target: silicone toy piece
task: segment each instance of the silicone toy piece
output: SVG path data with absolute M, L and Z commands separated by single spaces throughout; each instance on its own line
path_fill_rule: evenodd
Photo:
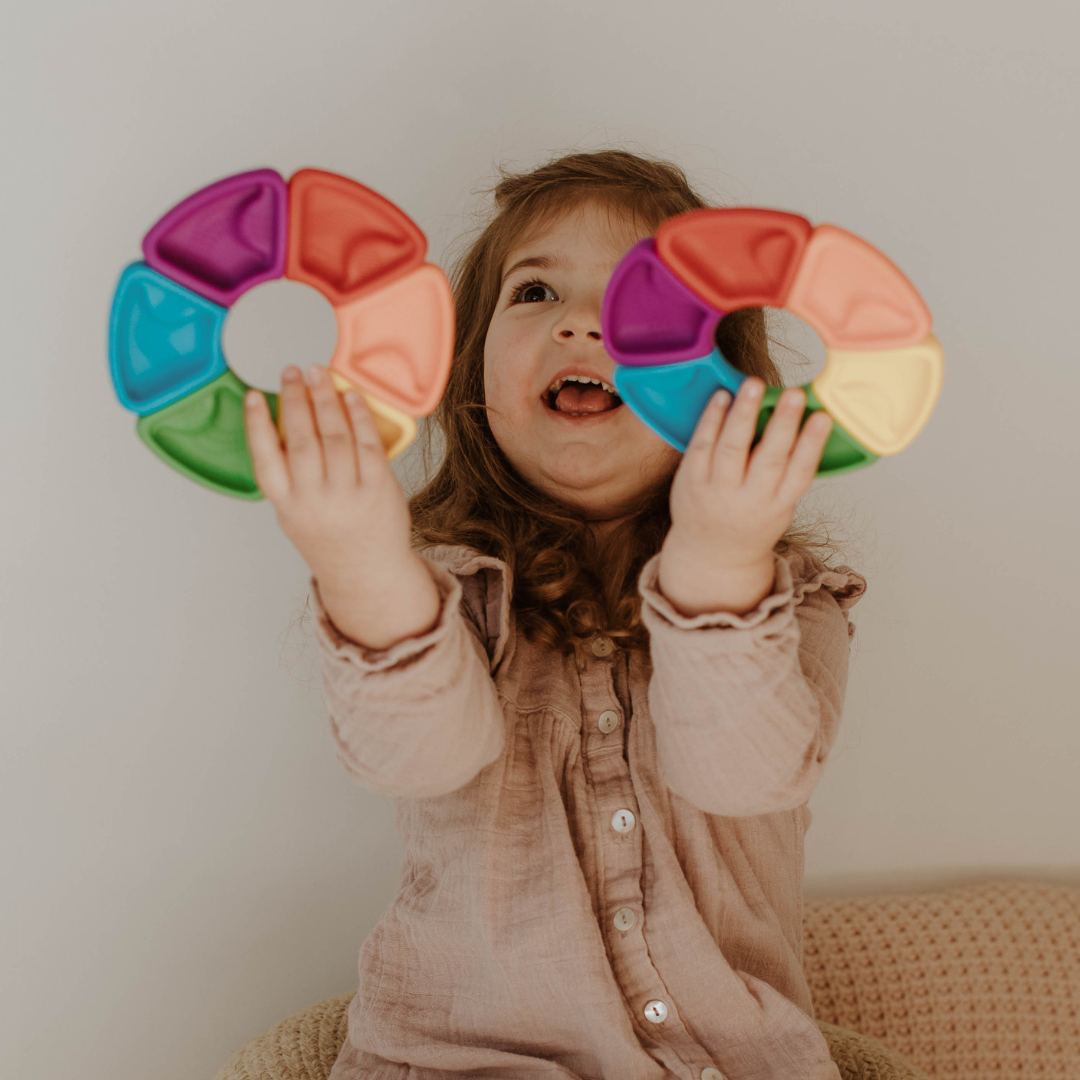
M 220 343 L 228 308 L 246 291 L 262 282 L 286 277 L 318 289 L 334 305 L 339 339 L 330 363 L 331 378 L 338 391 L 357 389 L 371 410 L 388 458 L 399 454 L 416 438 L 416 418 L 430 414 L 441 397 L 449 375 L 454 338 L 454 313 L 450 286 L 441 268 L 426 262 L 426 237 L 403 212 L 379 194 L 345 177 L 315 169 L 300 169 L 288 183 L 273 169 L 259 169 L 219 180 L 185 199 L 162 217 L 143 238 L 144 262 L 131 263 L 122 273 L 114 296 L 109 329 L 109 363 L 114 388 L 122 405 L 140 416 L 135 430 L 150 449 L 173 468 L 206 487 L 241 499 L 261 499 L 248 449 L 243 404 L 248 385 L 229 368 Z M 278 422 L 278 394 L 263 391 Z
M 723 386 L 734 395 L 745 378 L 715 348 L 715 328 L 725 313 L 745 307 L 783 307 L 807 321 L 827 345 L 825 368 L 805 389 L 806 415 L 826 410 L 834 422 L 817 473 L 836 476 L 906 449 L 926 425 L 941 391 L 944 362 L 940 344 L 931 332 L 931 314 L 910 281 L 882 253 L 857 236 L 830 224 L 815 227 L 799 215 L 759 208 L 691 210 L 663 222 L 654 236 L 631 247 L 611 277 L 602 305 L 602 333 L 609 352 L 617 363 L 614 380 L 618 393 L 639 418 L 680 451 L 684 451 L 708 399 Z M 784 387 L 768 386 L 760 406 L 754 443 L 760 439 Z
M 602 310 L 602 335 L 608 352 L 618 363 L 629 365 L 671 363 L 698 358 L 709 352 L 721 313 L 711 308 L 686 287 L 664 264 L 656 254 L 656 241 L 651 237 L 638 242 L 621 260 L 608 285 Z

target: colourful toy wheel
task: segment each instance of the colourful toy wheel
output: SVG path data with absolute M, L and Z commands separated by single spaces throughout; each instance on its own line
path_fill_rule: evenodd
M 261 169 L 222 179 L 191 195 L 169 211 L 145 234 L 144 259 L 124 269 L 114 295 L 109 330 L 109 364 L 114 387 L 122 406 L 138 414 L 137 431 L 153 452 L 182 474 L 211 489 L 243 499 L 261 499 L 247 445 L 243 398 L 249 387 L 229 368 L 220 343 L 228 308 L 251 287 L 283 276 L 316 288 L 332 302 L 338 324 L 338 344 L 329 366 L 337 390 L 358 389 L 371 409 L 388 457 L 397 456 L 416 436 L 415 418 L 430 414 L 441 396 L 449 375 L 454 335 L 453 302 L 443 270 L 425 261 L 426 239 L 415 223 L 385 198 L 344 176 L 312 169 L 298 170 L 287 184 L 275 170 Z M 277 420 L 278 395 L 264 391 Z
M 925 426 L 940 394 L 944 356 L 931 328 L 931 315 L 911 283 L 881 252 L 852 234 L 829 224 L 816 227 L 797 215 L 759 208 L 693 210 L 664 221 L 653 237 L 634 245 L 616 268 L 603 298 L 602 331 L 609 352 L 616 361 L 615 385 L 624 401 L 645 423 L 678 449 L 684 450 L 707 400 L 722 386 L 734 394 L 745 378 L 715 348 L 715 327 L 726 312 L 752 306 L 785 308 L 808 322 L 827 346 L 826 366 L 806 387 L 806 414 L 824 409 L 834 422 L 817 474 L 834 475 L 856 469 L 906 448 Z M 760 438 L 784 387 L 769 386 L 760 407 L 755 442 Z

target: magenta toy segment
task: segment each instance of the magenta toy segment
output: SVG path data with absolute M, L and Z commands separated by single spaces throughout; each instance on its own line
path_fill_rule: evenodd
M 232 176 L 201 189 L 170 210 L 147 233 L 142 244 L 147 265 L 223 307 L 228 307 L 244 292 L 258 284 L 284 275 L 286 249 L 288 193 L 284 179 L 273 169 L 260 169 Z
M 635 244 L 621 260 L 606 289 L 601 313 L 602 335 L 608 352 L 619 364 L 647 366 L 685 361 L 708 355 L 714 347 L 713 334 L 723 313 L 707 305 L 685 286 L 658 258 L 654 239 L 650 237 Z

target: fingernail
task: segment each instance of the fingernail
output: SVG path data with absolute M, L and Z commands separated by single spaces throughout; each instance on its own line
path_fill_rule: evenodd
M 317 365 L 313 365 L 308 368 L 305 376 L 306 382 L 311 386 L 318 385 L 321 377 L 321 370 Z
M 245 395 L 245 403 L 248 408 L 255 408 L 258 403 L 259 392 L 250 389 Z
M 288 381 L 299 379 L 301 374 L 299 368 L 294 365 L 290 365 L 283 371 L 283 378 Z

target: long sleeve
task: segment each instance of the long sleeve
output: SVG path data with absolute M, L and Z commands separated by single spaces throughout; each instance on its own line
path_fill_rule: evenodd
M 479 631 L 461 610 L 462 586 L 456 575 L 425 559 L 437 587 L 442 605 L 434 628 L 381 650 L 368 649 L 341 634 L 328 617 L 314 577 L 311 582 L 315 629 L 322 656 L 323 682 L 338 759 L 349 773 L 371 791 L 394 796 L 430 797 L 446 794 L 465 785 L 502 753 L 505 735 L 504 718 L 490 670 L 489 658 Z
M 819 779 L 840 724 L 847 679 L 850 640 L 854 630 L 847 611 L 865 591 L 866 579 L 846 567 L 831 570 L 813 556 L 792 554 L 798 565 L 808 561 L 810 576 L 796 584 L 788 558 L 774 553 L 776 572 L 773 592 L 746 615 L 716 612 L 687 617 L 680 614 L 658 589 L 659 555 L 643 566 L 638 585 L 643 600 L 642 619 L 649 631 L 653 669 L 647 696 L 656 732 L 659 771 L 670 789 L 708 814 L 746 816 L 793 809 L 805 803 Z

